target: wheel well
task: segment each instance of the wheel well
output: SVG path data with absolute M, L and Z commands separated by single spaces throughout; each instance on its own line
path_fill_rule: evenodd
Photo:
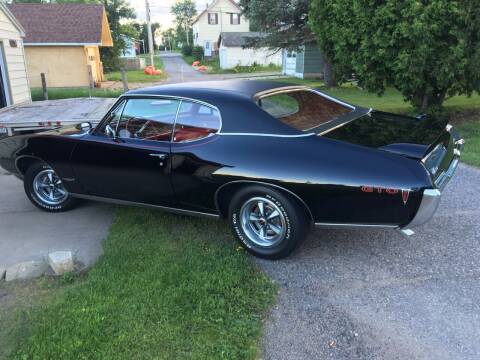
M 27 156 L 21 158 L 16 161 L 16 166 L 21 175 L 24 176 L 29 167 L 35 163 L 41 163 L 43 162 L 39 159 L 34 157 Z
M 215 202 L 219 213 L 222 218 L 226 218 L 228 215 L 228 208 L 232 198 L 240 189 L 250 186 L 255 185 L 260 185 L 271 188 L 275 190 L 280 191 L 282 194 L 296 202 L 305 212 L 306 216 L 313 222 L 313 217 L 311 212 L 306 203 L 297 195 L 290 191 L 279 186 L 261 182 L 239 181 L 241 182 L 233 182 L 222 185 L 217 191 L 215 198 Z

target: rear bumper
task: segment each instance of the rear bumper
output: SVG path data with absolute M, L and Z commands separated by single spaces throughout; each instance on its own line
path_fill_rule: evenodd
M 458 134 L 450 125 L 445 129 L 451 134 L 449 144 L 445 144 L 446 151 L 449 151 L 445 156 L 444 160 L 450 159 L 450 163 L 441 170 L 439 170 L 437 175 L 433 180 L 434 188 L 429 188 L 424 190 L 421 202 L 416 214 L 410 223 L 403 227 L 405 229 L 419 226 L 428 222 L 434 215 L 440 203 L 443 190 L 454 174 L 458 166 L 460 157 L 464 146 L 464 140 L 459 138 Z

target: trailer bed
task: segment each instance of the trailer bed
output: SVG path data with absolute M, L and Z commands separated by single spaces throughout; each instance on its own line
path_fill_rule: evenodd
M 11 135 L 28 131 L 34 131 L 43 130 L 65 125 L 75 124 L 88 121 L 94 124 L 98 123 L 103 117 L 116 100 L 115 98 L 75 98 L 71 99 L 53 100 L 34 102 L 27 105 L 16 106 L 0 111 L 0 135 L 5 134 Z

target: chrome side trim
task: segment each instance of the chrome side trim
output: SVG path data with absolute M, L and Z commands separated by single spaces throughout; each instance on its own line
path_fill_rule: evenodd
M 222 136 L 254 136 L 273 137 L 290 138 L 294 138 L 311 136 L 315 135 L 314 133 L 302 134 L 288 135 L 276 134 L 256 133 L 217 133 L 217 135 Z
M 441 199 L 441 194 L 440 190 L 436 189 L 424 189 L 423 196 L 421 202 L 416 214 L 410 223 L 403 227 L 409 229 L 410 228 L 422 225 L 429 221 L 435 213 L 437 209 Z
M 121 205 L 126 205 L 142 207 L 160 210 L 177 214 L 196 216 L 210 218 L 219 219 L 219 215 L 217 214 L 206 213 L 202 212 L 183 209 L 149 204 L 129 201 L 109 198 L 90 195 L 78 194 L 74 193 L 70 193 L 70 195 L 76 198 L 103 202 Z
M 308 212 L 313 223 L 314 220 L 313 215 L 309 207 L 308 206 L 298 195 L 291 191 L 278 185 L 273 184 L 264 182 L 248 180 L 235 180 L 226 183 L 222 185 L 217 189 L 215 193 L 214 198 L 215 205 L 219 214 L 221 214 L 220 209 L 220 207 L 218 201 L 218 195 L 221 190 L 222 189 L 228 185 L 230 185 L 236 183 L 250 183 L 273 187 L 279 189 L 280 189 L 290 194 L 300 201 L 304 206 Z
M 362 224 L 340 223 L 330 223 L 316 222 L 315 225 L 317 227 L 333 229 L 345 229 L 366 228 L 395 229 L 399 227 L 397 225 L 381 224 Z

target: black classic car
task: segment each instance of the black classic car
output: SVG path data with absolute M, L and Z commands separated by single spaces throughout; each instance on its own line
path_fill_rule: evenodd
M 145 206 L 181 213 L 228 219 L 234 235 L 247 250 L 258 256 L 271 259 L 285 257 L 304 240 L 311 225 L 330 227 L 377 227 L 399 229 L 409 234 L 411 228 L 427 222 L 436 210 L 443 189 L 455 171 L 463 146 L 463 141 L 451 126 L 428 118 L 414 118 L 377 111 L 346 103 L 311 88 L 271 82 L 243 81 L 226 81 L 167 85 L 130 91 L 123 95 L 94 129 L 89 123 L 34 134 L 11 137 L 0 142 L 0 165 L 23 179 L 27 196 L 40 209 L 55 212 L 73 209 L 79 198 Z

